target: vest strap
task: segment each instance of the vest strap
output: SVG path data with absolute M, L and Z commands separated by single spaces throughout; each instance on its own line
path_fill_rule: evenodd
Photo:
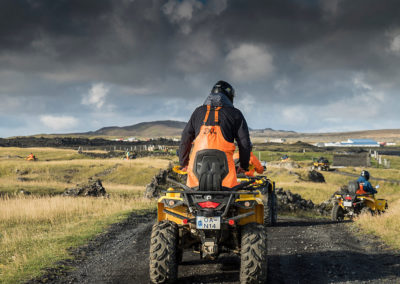
M 207 111 L 205 117 L 203 121 L 204 126 L 205 125 L 208 119 L 211 107 L 210 105 L 207 105 Z
M 217 107 L 215 110 L 215 115 L 214 113 L 215 119 L 215 124 L 218 125 L 219 121 L 219 112 L 218 112 L 221 108 L 222 107 Z

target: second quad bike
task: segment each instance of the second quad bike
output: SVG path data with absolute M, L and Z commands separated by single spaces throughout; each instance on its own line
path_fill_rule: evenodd
M 324 158 L 325 157 L 321 157 L 318 159 L 313 158 L 312 170 L 318 169 L 319 171 L 323 170 L 325 171 L 329 171 L 330 167 L 330 163 L 329 163 L 328 159 Z
M 332 208 L 331 217 L 333 221 L 343 221 L 346 216 L 351 219 L 356 216 L 364 213 L 377 214 L 383 213 L 388 207 L 387 200 L 383 199 L 376 199 L 373 194 L 369 194 L 361 193 L 360 186 L 356 181 L 350 181 L 348 187 L 348 191 L 344 193 L 334 195 L 336 198 L 336 202 Z M 375 187 L 379 189 L 379 186 Z
M 215 149 L 206 149 L 198 152 L 195 158 L 193 172 L 199 181 L 199 187 L 191 188 L 172 179 L 168 181 L 177 185 L 177 189 L 169 188 L 158 201 L 157 223 L 152 228 L 150 251 L 150 278 L 153 283 L 174 283 L 177 279 L 178 264 L 182 261 L 183 251 L 187 248 L 199 253 L 201 258 L 215 260 L 222 253 L 234 253 L 240 255 L 241 262 L 240 269 L 240 283 L 265 283 L 267 275 L 267 239 L 264 224 L 264 206 L 261 195 L 274 192 L 274 183 L 263 176 L 248 178 L 233 188 L 222 188 L 222 181 L 229 171 L 225 153 Z
M 272 187 L 262 193 L 262 198 L 264 206 L 264 225 L 267 226 L 274 226 L 277 222 L 277 217 L 278 205 L 277 198 L 275 190 L 275 182 L 272 182 Z M 257 176 L 257 178 L 251 177 L 238 177 L 238 181 L 242 182 L 240 183 L 252 182 L 255 184 L 261 184 L 265 182 L 265 180 L 266 180 L 271 183 L 270 179 L 269 181 L 265 176 Z

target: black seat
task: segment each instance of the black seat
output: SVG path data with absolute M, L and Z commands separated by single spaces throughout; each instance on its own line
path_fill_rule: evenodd
M 229 172 L 229 168 L 226 155 L 223 151 L 218 150 L 214 149 L 206 149 L 197 152 L 195 158 L 193 172 L 197 178 L 199 182 L 199 191 L 217 191 L 222 189 L 222 183 L 223 179 L 227 176 Z

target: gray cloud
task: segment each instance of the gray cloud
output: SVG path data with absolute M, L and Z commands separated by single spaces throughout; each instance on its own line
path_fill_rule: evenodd
M 0 95 L 2 103 L 0 110 L 5 122 L 0 128 L 0 136 L 15 135 L 17 122 L 19 135 L 30 134 L 34 131 L 53 132 L 39 117 L 73 117 L 77 120 L 65 126 L 77 125 L 77 130 L 82 131 L 108 125 L 125 125 L 147 120 L 168 118 L 187 120 L 193 108 L 202 102 L 214 83 L 221 78 L 230 81 L 238 91 L 237 107 L 242 108 L 251 128 L 267 127 L 308 131 L 379 128 L 392 127 L 399 118 L 397 97 L 400 87 L 398 80 L 400 76 L 400 2 L 367 0 L 303 1 L 288 0 L 272 1 L 223 0 L 219 1 L 199 0 L 73 1 L 6 0 L 0 2 Z M 92 98 L 92 105 L 101 107 L 90 107 L 90 89 L 97 84 L 108 89 L 107 96 Z M 353 107 L 364 109 L 360 115 L 353 115 Z M 21 122 L 20 113 L 24 113 L 25 129 Z

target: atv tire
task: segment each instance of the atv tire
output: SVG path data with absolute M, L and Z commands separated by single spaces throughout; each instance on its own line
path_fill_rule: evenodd
M 153 225 L 151 236 L 150 253 L 150 279 L 152 283 L 173 283 L 177 281 L 178 265 L 178 228 L 176 224 L 169 221 L 163 221 Z
M 344 212 L 342 207 L 337 204 L 335 204 L 332 209 L 331 216 L 332 221 L 339 221 L 339 222 L 344 220 Z
M 240 278 L 240 283 L 244 284 L 265 283 L 267 278 L 267 240 L 265 228 L 261 225 L 256 223 L 251 223 L 242 227 L 241 242 L 241 255 Z
M 267 226 L 272 226 L 276 224 L 277 220 L 277 198 L 275 193 L 273 192 L 269 192 L 266 197 L 267 199 L 265 203 L 264 210 L 264 225 Z

